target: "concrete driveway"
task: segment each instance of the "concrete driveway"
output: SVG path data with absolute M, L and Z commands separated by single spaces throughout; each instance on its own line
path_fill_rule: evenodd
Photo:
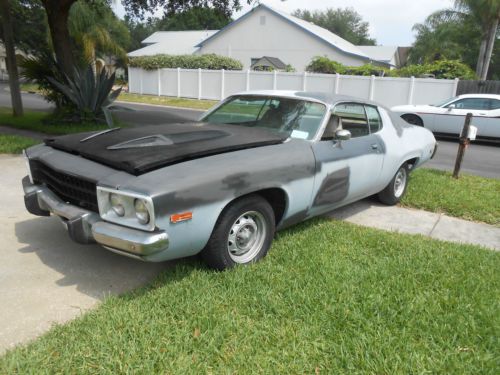
M 0 155 L 0 167 L 2 174 L 0 181 L 0 255 L 2 260 L 0 266 L 0 353 L 18 343 L 25 342 L 45 332 L 55 323 L 62 323 L 74 318 L 86 310 L 93 307 L 106 296 L 122 293 L 146 283 L 161 271 L 170 267 L 173 263 L 163 263 L 159 264 L 145 263 L 117 255 L 95 245 L 79 245 L 71 242 L 57 217 L 35 217 L 25 210 L 20 182 L 25 173 L 24 159 L 20 157 Z

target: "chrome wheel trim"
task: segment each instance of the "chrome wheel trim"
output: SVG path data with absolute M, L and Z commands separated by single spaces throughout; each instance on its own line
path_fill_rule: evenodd
M 267 232 L 266 220 L 262 214 L 256 211 L 249 211 L 244 213 L 235 220 L 229 231 L 227 239 L 227 247 L 229 255 L 234 262 L 242 264 L 250 262 L 254 259 L 261 250 L 264 244 Z
M 394 195 L 396 198 L 400 198 L 403 194 L 406 186 L 407 176 L 407 172 L 405 168 L 400 168 L 397 173 L 395 177 L 394 184 Z

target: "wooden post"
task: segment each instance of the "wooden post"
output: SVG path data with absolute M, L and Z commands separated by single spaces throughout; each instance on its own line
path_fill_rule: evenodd
M 469 137 L 467 137 L 469 130 L 472 117 L 472 113 L 468 113 L 466 116 L 465 121 L 460 137 L 459 142 L 459 146 L 453 174 L 453 177 L 458 179 L 461 166 L 464 156 L 465 150 L 470 143 Z

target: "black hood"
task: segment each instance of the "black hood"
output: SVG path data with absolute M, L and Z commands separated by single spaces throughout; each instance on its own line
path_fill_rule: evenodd
M 139 175 L 165 166 L 210 155 L 250 148 L 281 143 L 287 139 L 287 134 L 280 134 L 264 129 L 233 125 L 198 123 L 180 123 L 176 124 L 154 125 L 134 128 L 120 129 L 111 129 L 107 131 L 75 134 L 45 140 L 45 144 L 56 149 L 68 152 L 135 175 Z

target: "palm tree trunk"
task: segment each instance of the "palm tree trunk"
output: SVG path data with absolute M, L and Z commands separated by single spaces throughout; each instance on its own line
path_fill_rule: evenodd
M 23 105 L 20 90 L 18 69 L 16 60 L 14 38 L 9 0 L 0 0 L 0 12 L 3 28 L 4 43 L 6 52 L 6 64 L 8 73 L 12 107 L 14 116 L 23 116 Z
M 492 55 L 494 45 L 496 37 L 498 25 L 499 25 L 499 19 L 497 18 L 492 24 L 490 28 L 488 38 L 488 42 L 486 46 L 486 50 L 484 56 L 484 60 L 481 74 L 479 78 L 482 80 L 486 80 L 487 76 Z
M 484 57 L 488 40 L 488 36 L 485 32 L 481 41 L 479 53 L 477 61 L 476 72 L 476 76 L 479 78 L 481 75 L 483 70 L 484 62 Z

